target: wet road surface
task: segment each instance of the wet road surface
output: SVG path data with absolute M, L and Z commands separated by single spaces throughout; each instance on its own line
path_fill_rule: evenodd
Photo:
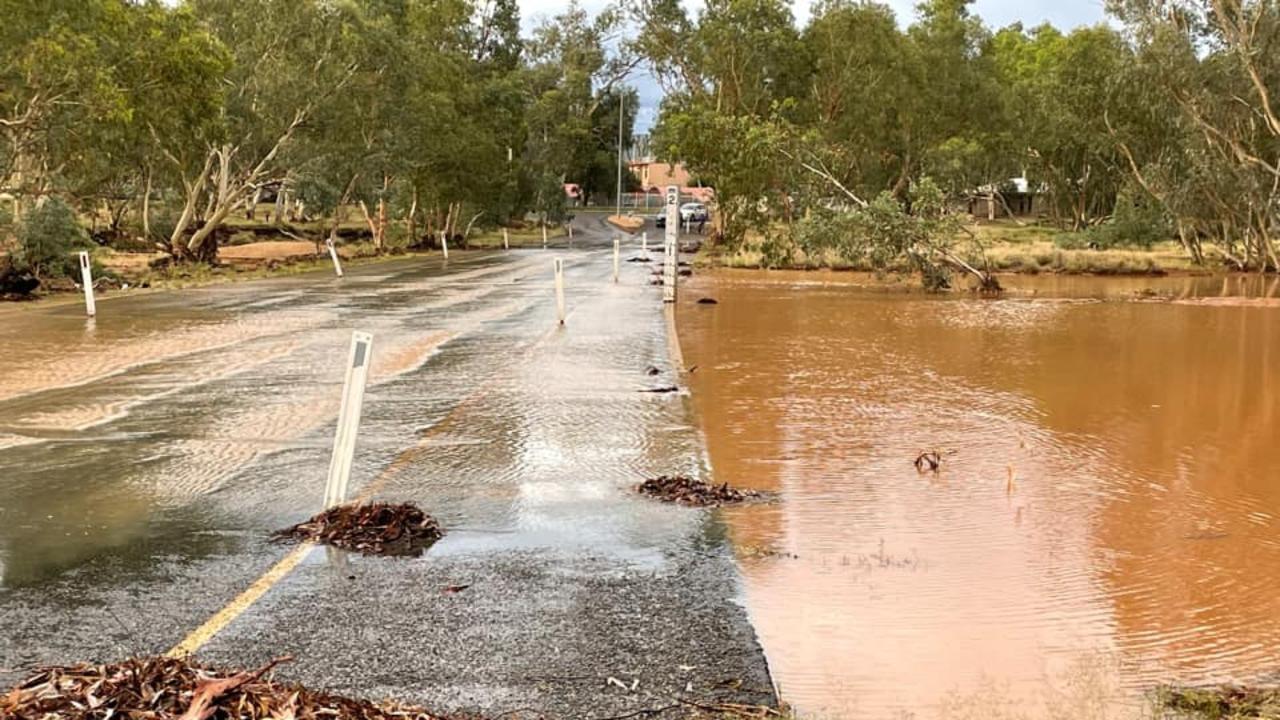
M 623 264 L 621 284 L 612 284 L 609 234 L 596 219 L 581 220 L 574 249 L 458 255 L 445 267 L 438 258 L 399 260 L 354 269 L 342 280 L 319 275 L 103 300 L 96 320 L 86 321 L 75 304 L 0 311 L 0 545 L 0 683 L 9 684 L 30 666 L 165 652 L 248 588 L 293 548 L 270 541 L 269 534 L 319 510 L 350 331 L 374 334 L 374 356 L 352 481 L 353 492 L 422 505 L 449 533 L 419 560 L 365 558 L 317 548 L 196 653 L 199 658 L 244 666 L 287 653 L 296 657 L 277 676 L 364 697 L 401 699 L 444 711 L 467 709 L 494 714 L 525 708 L 565 717 L 596 717 L 672 705 L 676 696 L 769 702 L 769 676 L 743 609 L 724 527 L 716 515 L 636 499 L 628 488 L 644 476 L 666 472 L 705 473 L 704 456 L 687 397 L 638 392 L 674 380 L 659 289 L 647 286 L 650 264 Z M 556 328 L 550 262 L 556 254 L 566 259 L 568 326 Z
M 680 304 L 680 336 L 687 364 L 699 366 L 689 380 L 716 481 L 779 492 L 780 503 L 724 511 L 743 566 L 749 609 L 782 695 L 807 717 L 890 718 L 1151 718 L 1142 695 L 1158 683 L 1275 682 L 1280 679 L 1280 468 L 1273 459 L 1280 432 L 1280 280 L 1273 278 L 1001 278 L 1011 292 L 1003 301 L 888 291 L 847 274 L 721 272 L 693 277 Z M 911 460 L 928 448 L 944 453 L 941 473 L 918 473 Z M 694 304 L 702 296 L 715 297 L 719 305 Z

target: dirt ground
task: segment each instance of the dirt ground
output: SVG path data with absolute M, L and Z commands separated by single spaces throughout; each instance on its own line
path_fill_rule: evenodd
M 645 225 L 645 220 L 641 217 L 612 215 L 607 218 L 608 222 L 621 229 L 627 232 L 632 233 L 639 231 Z
M 257 261 L 274 259 L 279 260 L 295 259 L 301 257 L 312 257 L 316 255 L 316 247 L 314 243 L 303 241 L 265 241 L 241 245 L 225 246 L 219 249 L 219 256 L 222 260 L 234 263 L 243 260 L 253 260 Z

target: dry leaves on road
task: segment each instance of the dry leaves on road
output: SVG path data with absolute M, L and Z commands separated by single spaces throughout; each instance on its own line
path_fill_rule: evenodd
M 418 556 L 443 536 L 444 532 L 436 520 L 412 504 L 373 503 L 375 504 L 345 505 L 331 508 L 306 521 L 276 533 L 277 537 L 324 543 L 368 555 Z
M 254 671 L 229 672 L 209 668 L 185 660 L 170 658 L 141 658 L 108 665 L 84 664 L 43 669 L 0 697 L 0 717 L 27 720 L 54 718 L 77 720 L 104 720 L 108 718 L 205 720 L 311 720 L 338 718 L 353 720 L 446 720 L 420 708 L 377 704 L 312 690 L 294 684 L 278 683 L 264 676 L 276 665 L 290 658 L 279 658 Z
M 727 484 L 715 485 L 678 475 L 676 476 L 662 476 L 644 481 L 635 488 L 638 493 L 661 500 L 689 506 L 710 507 L 763 501 L 769 499 L 768 495 L 759 491 L 731 488 Z

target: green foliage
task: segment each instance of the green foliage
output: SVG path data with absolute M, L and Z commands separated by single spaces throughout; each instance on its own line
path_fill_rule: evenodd
M 912 188 L 908 198 L 910 209 L 889 192 L 882 192 L 864 207 L 851 209 L 815 208 L 809 216 L 793 225 L 795 245 L 810 257 L 834 256 L 849 266 L 866 267 L 879 271 L 894 270 L 909 270 L 919 273 L 924 287 L 932 292 L 950 287 L 952 268 L 952 251 L 959 228 L 958 219 L 947 209 L 944 194 L 936 183 L 926 177 Z
M 1092 228 L 1086 233 L 1092 246 L 1100 248 L 1138 247 L 1148 249 L 1157 243 L 1169 240 L 1173 235 L 1173 228 L 1165 209 L 1148 195 L 1127 190 L 1120 195 L 1113 218 Z
M 768 119 L 720 114 L 697 99 L 688 98 L 684 104 L 670 104 L 664 111 L 660 124 L 655 131 L 655 144 L 661 156 L 682 158 L 692 173 L 716 189 L 719 200 L 717 209 L 724 238 L 731 246 L 741 242 L 749 228 L 764 228 L 769 217 L 780 209 L 783 199 L 778 193 L 786 187 L 783 165 L 778 162 L 779 152 L 784 146 L 788 130 L 784 122 L 775 118 Z
M 50 198 L 26 213 L 17 236 L 17 246 L 12 256 L 13 267 L 19 271 L 29 272 L 38 278 L 73 277 L 78 269 L 78 260 L 73 252 L 91 247 L 91 243 L 85 230 L 80 225 L 73 209 L 60 199 Z
M 885 192 L 906 205 L 911 188 L 930 176 L 952 202 L 961 203 L 1023 176 L 1055 226 L 1080 233 L 1080 246 L 1147 246 L 1177 236 L 1195 261 L 1202 259 L 1201 238 L 1214 238 L 1237 266 L 1276 267 L 1280 206 L 1280 7 L 1264 0 L 1247 0 L 1227 8 L 1201 0 L 1170 4 L 1153 0 L 1112 0 L 1108 7 L 1124 27 L 1100 25 L 1063 32 L 1046 24 L 1029 29 L 1017 24 L 993 32 L 972 12 L 970 0 L 927 0 L 917 5 L 915 21 L 903 29 L 887 5 L 859 0 L 825 0 L 815 4 L 810 21 L 797 33 L 785 4 L 772 0 L 712 0 L 695 16 L 674 0 L 638 0 L 639 44 L 668 88 L 658 127 L 660 153 L 716 186 L 727 239 L 736 243 L 747 228 L 759 231 L 803 217 L 810 226 L 794 233 L 801 248 L 827 233 L 856 237 L 824 207 L 881 205 L 875 198 Z

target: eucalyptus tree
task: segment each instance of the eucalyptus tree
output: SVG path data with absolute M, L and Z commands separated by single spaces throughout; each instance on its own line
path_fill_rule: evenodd
M 352 23 L 353 13 L 350 4 L 307 0 L 285 3 L 260 0 L 191 0 L 190 9 L 208 31 L 229 51 L 231 61 L 218 81 L 222 109 L 215 122 L 199 127 L 195 139 L 185 134 L 153 133 L 154 142 L 181 184 L 178 213 L 166 245 L 175 257 L 207 259 L 217 255 L 216 231 L 233 211 L 264 186 L 282 184 L 288 171 L 281 161 L 283 152 L 304 132 L 317 109 L 339 96 L 359 68 L 346 51 L 344 28 Z M 161 94 L 173 91 L 163 85 L 155 90 Z
M 1122 158 L 1106 125 L 1109 109 L 1117 96 L 1117 82 L 1133 59 L 1120 34 L 1104 25 L 1077 29 L 1066 35 L 1046 24 L 1027 32 L 1017 25 L 1001 30 L 993 41 L 998 79 L 1008 93 L 1010 114 L 1018 133 L 1013 148 L 1031 184 L 1047 189 L 1051 211 L 1072 229 L 1081 230 L 1111 215 L 1125 175 Z
M 1199 232 L 1215 239 L 1227 260 L 1239 268 L 1280 269 L 1275 237 L 1280 227 L 1280 5 L 1273 0 L 1113 0 L 1108 7 L 1122 20 L 1137 51 L 1137 69 L 1148 71 L 1135 75 L 1161 91 L 1165 104 L 1180 121 L 1183 162 L 1172 163 L 1155 151 L 1142 156 L 1126 143 L 1124 148 L 1131 172 L 1185 225 L 1190 220 Z M 1115 129 L 1119 138 L 1132 138 L 1134 133 L 1123 126 Z

